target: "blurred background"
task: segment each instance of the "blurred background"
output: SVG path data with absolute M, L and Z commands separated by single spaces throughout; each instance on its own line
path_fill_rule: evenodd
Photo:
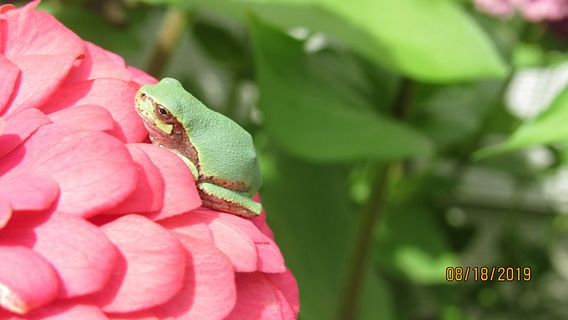
M 39 5 L 85 39 L 123 56 L 127 62 L 159 78 L 173 76 L 210 107 L 232 118 L 253 134 L 260 158 L 264 183 L 261 196 L 278 243 L 300 286 L 301 320 L 360 319 L 568 319 L 568 307 L 568 41 L 568 0 L 517 1 L 516 7 L 507 0 L 319 0 L 85 0 L 79 1 L 45 0 Z M 531 281 L 494 282 L 446 280 L 446 267 L 497 266 L 531 268 Z

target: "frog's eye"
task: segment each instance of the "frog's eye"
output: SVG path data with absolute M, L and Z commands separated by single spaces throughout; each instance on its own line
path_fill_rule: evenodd
M 165 108 L 162 105 L 156 104 L 155 109 L 156 115 L 161 119 L 166 121 L 171 119 L 172 117 L 171 113 Z
M 158 111 L 161 115 L 165 116 L 168 115 L 168 111 L 164 108 L 160 106 L 159 108 L 158 106 Z

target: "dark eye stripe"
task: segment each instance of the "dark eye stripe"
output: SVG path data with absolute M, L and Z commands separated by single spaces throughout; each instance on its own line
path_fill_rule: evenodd
M 155 104 L 154 107 L 155 108 L 154 111 L 157 117 L 161 119 L 163 121 L 169 122 L 173 118 L 171 113 L 170 113 L 168 109 L 159 104 Z

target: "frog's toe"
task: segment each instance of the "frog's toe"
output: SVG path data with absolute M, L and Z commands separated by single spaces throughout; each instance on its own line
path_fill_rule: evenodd
M 262 208 L 261 204 L 252 200 L 248 194 L 224 188 L 211 183 L 203 182 L 198 185 L 198 189 L 204 206 L 217 210 L 226 212 L 245 217 L 250 218 L 260 215 Z

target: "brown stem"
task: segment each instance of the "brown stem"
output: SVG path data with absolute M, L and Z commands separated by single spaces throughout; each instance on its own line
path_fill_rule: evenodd
M 384 207 L 385 199 L 389 182 L 392 171 L 397 167 L 398 163 L 394 162 L 386 165 L 380 165 L 377 169 L 377 173 L 373 181 L 371 193 L 363 212 L 361 218 L 351 264 L 348 273 L 338 314 L 338 319 L 343 320 L 356 320 L 359 306 L 359 300 L 372 253 L 374 237 L 374 232 L 379 221 Z M 411 100 L 411 94 L 413 82 L 406 78 L 402 80 L 398 94 L 393 103 L 392 114 L 397 118 L 403 120 L 407 115 Z
M 345 320 L 356 320 L 359 303 L 359 299 L 363 285 L 363 281 L 368 267 L 373 240 L 373 232 L 378 221 L 382 210 L 383 199 L 385 195 L 386 188 L 388 184 L 389 166 L 378 169 L 370 196 L 360 221 L 359 231 L 354 252 L 354 257 L 348 275 L 346 287 L 343 293 L 343 297 L 338 315 L 338 319 Z
M 408 115 L 409 110 L 411 103 L 412 96 L 414 87 L 414 82 L 407 78 L 403 78 L 401 81 L 398 95 L 397 96 L 393 103 L 392 113 L 396 118 L 401 120 L 405 119 Z
M 175 8 L 169 8 L 166 13 L 160 30 L 157 37 L 154 53 L 151 58 L 147 69 L 150 74 L 158 77 L 162 76 L 166 66 L 181 37 L 186 26 L 186 13 L 182 10 Z

